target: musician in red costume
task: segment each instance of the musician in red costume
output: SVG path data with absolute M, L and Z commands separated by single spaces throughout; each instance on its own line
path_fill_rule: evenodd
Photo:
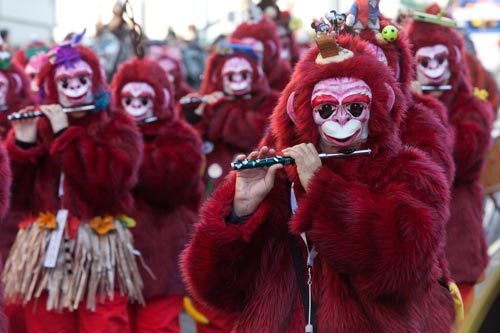
M 272 89 L 281 92 L 285 87 L 290 79 L 291 71 L 290 63 L 285 59 L 281 58 L 280 38 L 278 29 L 275 23 L 268 17 L 262 14 L 258 8 L 252 7 L 251 11 L 253 17 L 251 21 L 242 23 L 233 31 L 229 37 L 229 42 L 236 43 L 244 43 L 253 47 L 258 52 L 262 53 L 262 67 Z
M 182 56 L 182 52 L 180 48 L 176 46 L 152 45 L 148 49 L 148 57 L 158 63 L 165 72 L 174 92 L 173 97 L 173 102 L 179 102 L 180 99 L 190 93 L 194 92 L 194 89 L 189 86 L 186 80 L 186 76 Z
M 3 141 L 6 137 L 8 132 L 11 127 L 11 123 L 7 118 L 10 114 L 30 105 L 34 104 L 35 100 L 30 89 L 30 81 L 22 67 L 18 65 L 9 52 L 3 51 L 0 56 L 0 140 Z M 15 239 L 18 228 L 17 226 L 21 212 L 11 209 L 0 224 L 0 255 L 3 263 L 7 257 L 10 249 Z M 24 326 L 23 309 L 16 306 L 6 306 L 6 312 L 9 318 L 9 328 L 10 332 L 22 333 L 25 331 Z
M 446 252 L 452 278 L 457 282 L 467 307 L 472 301 L 474 284 L 478 282 L 488 263 L 487 244 L 482 222 L 483 210 L 483 190 L 479 180 L 491 139 L 493 112 L 491 105 L 474 96 L 465 60 L 464 43 L 463 38 L 452 28 L 443 25 L 414 20 L 407 29 L 416 59 L 417 77 L 419 84 L 436 88 L 427 92 L 441 101 L 447 108 L 449 123 L 453 129 L 454 143 L 453 155 L 456 168 L 456 172 L 451 192 L 451 216 L 447 228 L 447 239 Z M 438 14 L 440 10 L 437 5 L 427 8 L 429 14 Z
M 218 51 L 211 54 L 208 60 L 203 82 L 199 94 L 187 95 L 196 98 L 203 96 L 203 103 L 197 107 L 192 116 L 187 116 L 200 132 L 204 141 L 207 170 L 205 180 L 209 190 L 219 185 L 230 170 L 230 164 L 236 154 L 249 152 L 257 146 L 268 125 L 268 118 L 278 99 L 278 93 L 271 90 L 258 62 L 258 56 L 251 47 L 241 44 L 220 43 Z
M 202 210 L 200 224 L 182 257 L 183 273 L 191 291 L 196 298 L 217 309 L 239 315 L 232 332 L 300 332 L 317 330 L 321 332 L 450 332 L 453 316 L 453 306 L 449 291 L 438 282 L 442 275 L 438 260 L 445 241 L 444 225 L 448 217 L 448 187 L 445 173 L 420 150 L 403 145 L 398 132 L 399 120 L 406 107 L 395 79 L 387 67 L 373 61 L 372 56 L 351 53 L 359 39 L 339 42 L 345 49 L 338 55 L 318 54 L 318 48 L 311 49 L 299 63 L 272 116 L 271 131 L 276 143 L 276 150 L 263 147 L 247 156 L 250 161 L 279 153 L 295 159 L 295 165 L 283 168 L 279 163 L 267 168 L 237 171 L 214 193 Z M 371 148 L 371 155 L 319 160 L 318 153 L 335 153 L 343 150 Z M 312 294 L 311 321 L 307 320 L 309 311 L 308 275 Z
M 135 247 L 139 250 L 150 268 L 150 273 L 142 267 L 140 271 L 145 284 L 144 291 L 146 306 L 132 304 L 130 310 L 132 324 L 132 332 L 180 332 L 179 314 L 182 309 L 185 290 L 178 265 L 178 257 L 188 240 L 193 225 L 197 220 L 198 209 L 203 193 L 203 184 L 201 179 L 202 157 L 202 142 L 197 132 L 183 120 L 179 118 L 174 109 L 172 87 L 160 65 L 148 59 L 134 59 L 121 65 L 112 82 L 113 99 L 116 108 L 131 115 L 137 122 L 144 138 L 143 160 L 139 173 L 139 181 L 133 191 L 136 205 L 133 215 L 138 225 L 132 229 Z
M 5 147 L 2 142 L 0 145 L 0 220 L 3 220 L 7 214 L 9 208 L 10 190 L 12 180 L 9 159 Z M 8 320 L 4 311 L 4 298 L 3 285 L 0 281 L 0 332 L 7 332 L 8 324 Z M 4 271 L 3 270 L 3 254 L 0 254 L 0 272 Z
M 15 120 L 6 141 L 13 174 L 12 208 L 26 213 L 19 225 L 19 231 L 4 268 L 5 297 L 8 302 L 20 302 L 24 304 L 28 332 L 129 332 L 129 322 L 127 311 L 127 301 L 143 302 L 141 278 L 137 266 L 130 233 L 127 227 L 134 223 L 122 213 L 132 211 L 133 199 L 130 191 L 137 181 L 137 174 L 141 157 L 141 137 L 134 122 L 126 115 L 109 106 L 109 97 L 97 56 L 93 51 L 77 44 L 83 35 L 77 35 L 74 40 L 66 42 L 52 50 L 49 55 L 50 60 L 40 71 L 40 87 L 44 87 L 45 103 L 39 109 L 46 117 Z M 21 114 L 33 112 L 34 106 L 21 110 Z M 63 108 L 74 108 L 68 115 Z M 82 111 L 82 106 L 89 107 L 92 111 Z

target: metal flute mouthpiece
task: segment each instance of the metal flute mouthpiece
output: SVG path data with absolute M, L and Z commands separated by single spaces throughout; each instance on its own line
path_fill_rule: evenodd
M 420 87 L 422 91 L 444 91 L 451 90 L 453 86 L 449 85 L 423 85 Z
M 294 159 L 290 157 L 279 156 L 275 156 L 269 158 L 252 160 L 244 159 L 246 160 L 232 162 L 230 167 L 234 170 L 240 170 L 256 168 L 263 167 L 267 167 L 276 164 L 290 165 L 295 163 Z M 319 154 L 319 158 L 323 159 L 335 157 L 345 157 L 361 155 L 367 155 L 371 154 L 371 149 L 362 149 L 360 150 L 348 150 L 336 153 L 329 153 L 331 154 L 323 153 Z
M 181 98 L 179 102 L 180 102 L 181 105 L 198 104 L 200 104 L 206 102 L 206 97 L 204 96 L 200 97 L 185 97 Z
M 44 116 L 43 112 L 39 111 L 32 111 L 34 112 L 20 113 L 16 112 L 11 114 L 6 117 L 9 121 L 26 119 L 39 117 Z M 62 108 L 63 112 L 68 113 L 81 111 L 85 111 L 94 110 L 96 106 L 92 105 L 82 105 L 84 106 L 79 106 L 64 108 Z

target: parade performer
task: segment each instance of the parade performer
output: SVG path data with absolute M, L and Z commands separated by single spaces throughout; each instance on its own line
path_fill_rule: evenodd
M 28 107 L 12 118 L 13 128 L 9 133 L 6 143 L 13 173 L 12 206 L 17 210 L 25 212 L 25 217 L 19 224 L 19 231 L 4 268 L 3 280 L 7 302 L 24 304 L 28 332 L 126 332 L 130 329 L 127 308 L 128 300 L 143 303 L 141 278 L 138 269 L 131 235 L 127 227 L 134 223 L 122 213 L 132 211 L 133 201 L 130 191 L 136 183 L 141 154 L 142 140 L 136 125 L 129 117 L 111 107 L 98 58 L 92 50 L 78 45 L 82 34 L 49 51 L 49 61 L 40 72 L 40 87 L 44 88 L 44 104 L 38 108 Z M 45 117 L 29 117 L 40 110 Z
M 294 159 L 295 164 L 280 171 L 281 163 L 265 168 L 236 171 L 214 193 L 202 210 L 200 224 L 182 258 L 184 277 L 194 297 L 212 307 L 238 316 L 232 332 L 305 332 L 377 332 L 450 332 L 454 312 L 450 292 L 438 282 L 442 275 L 438 259 L 445 242 L 445 223 L 448 217 L 448 186 L 445 173 L 420 150 L 403 145 L 398 132 L 399 122 L 406 106 L 394 77 L 386 66 L 373 61 L 373 57 L 348 51 L 363 42 L 357 38 L 340 42 L 338 55 L 329 55 L 330 46 L 312 49 L 299 63 L 272 116 L 271 131 L 276 143 L 276 150 L 265 147 L 246 156 L 250 161 L 272 156 L 278 152 Z M 371 155 L 334 158 L 321 160 L 317 154 L 371 148 Z
M 452 277 L 458 284 L 467 309 L 473 298 L 473 287 L 477 283 L 488 264 L 487 243 L 482 223 L 483 211 L 483 188 L 479 181 L 486 155 L 490 147 L 493 112 L 491 105 L 474 96 L 465 60 L 464 43 L 463 39 L 453 27 L 414 19 L 408 28 L 408 33 L 416 60 L 417 78 L 421 86 L 430 87 L 431 90 L 423 91 L 439 99 L 447 108 L 449 123 L 453 129 L 454 143 L 453 154 L 456 172 L 452 188 L 451 215 L 447 228 L 447 238 L 446 253 Z M 428 7 L 427 14 L 437 14 L 441 11 L 437 5 Z M 439 21 L 441 16 L 435 16 Z
M 114 77 L 112 84 L 113 98 L 116 108 L 129 113 L 137 122 L 144 138 L 143 159 L 139 173 L 139 181 L 133 190 L 135 202 L 135 209 L 132 215 L 137 222 L 137 226 L 132 229 L 136 249 L 140 251 L 150 271 L 144 269 L 140 270 L 145 285 L 144 294 L 146 305 L 132 304 L 131 309 L 132 332 L 180 332 L 179 314 L 182 309 L 185 290 L 178 265 L 178 257 L 188 240 L 193 226 L 197 219 L 198 208 L 203 194 L 203 184 L 201 179 L 202 157 L 202 142 L 197 132 L 174 112 L 171 85 L 160 65 L 151 60 L 136 58 L 121 65 Z
M 31 89 L 33 93 L 37 93 L 39 91 L 38 82 L 38 75 L 42 66 L 43 66 L 48 59 L 47 57 L 47 53 L 49 49 L 46 44 L 40 41 L 34 41 L 30 43 L 25 47 L 21 49 L 16 52 L 14 57 L 14 61 L 22 67 L 30 79 L 31 85 Z

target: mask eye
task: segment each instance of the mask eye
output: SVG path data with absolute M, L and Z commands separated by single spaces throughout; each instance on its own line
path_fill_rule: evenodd
M 131 105 L 132 100 L 131 97 L 126 97 L 124 100 L 126 105 L 128 106 Z
M 337 108 L 335 105 L 329 104 L 322 104 L 316 108 L 321 118 L 326 119 L 328 119 L 335 111 L 336 113 Z
M 427 68 L 429 63 L 429 60 L 427 59 L 422 59 L 420 62 L 421 65 L 425 68 Z
M 228 74 L 228 77 L 229 81 L 233 81 L 233 74 L 231 73 L 232 74 Z
M 141 100 L 142 105 L 145 106 L 147 105 L 149 101 L 148 98 L 143 97 Z
M 361 103 L 353 103 L 346 106 L 347 111 L 354 117 L 358 117 L 361 115 L 365 108 L 365 105 Z
M 437 61 L 440 65 L 444 63 L 443 62 L 447 59 L 443 56 L 438 56 L 436 59 Z
M 36 74 L 32 73 L 29 75 L 32 80 L 34 80 L 36 78 Z
M 87 84 L 87 77 L 84 75 L 79 75 L 78 78 L 81 84 L 83 85 Z
M 60 80 L 62 88 L 67 89 L 69 86 L 69 82 L 68 78 L 63 78 Z
M 241 76 L 243 80 L 246 80 L 248 76 L 248 72 L 245 71 L 241 73 Z

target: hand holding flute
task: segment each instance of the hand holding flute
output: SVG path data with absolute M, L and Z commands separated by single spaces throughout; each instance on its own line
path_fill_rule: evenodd
M 18 112 L 16 117 L 12 119 L 13 126 L 17 140 L 25 142 L 32 143 L 36 141 L 37 125 L 37 118 L 43 115 L 48 118 L 54 134 L 68 127 L 69 125 L 67 113 L 60 105 L 56 104 L 50 105 L 41 105 L 38 110 L 35 111 L 35 107 L 31 106 L 25 108 L 19 112 Z M 75 110 L 79 112 L 84 110 Z M 33 116 L 36 112 L 37 116 Z

